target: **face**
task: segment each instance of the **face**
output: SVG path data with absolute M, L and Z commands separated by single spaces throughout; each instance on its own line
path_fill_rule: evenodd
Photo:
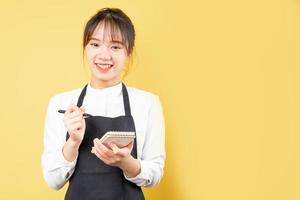
M 86 46 L 85 51 L 87 60 L 91 73 L 92 78 L 91 81 L 91 85 L 95 87 L 106 87 L 114 85 L 121 81 L 121 74 L 126 62 L 127 58 L 128 58 L 125 46 L 122 44 L 121 35 L 120 33 L 116 41 L 112 41 L 111 35 L 105 31 L 109 31 L 109 28 L 104 29 L 104 25 L 100 24 L 95 30 L 90 40 Z

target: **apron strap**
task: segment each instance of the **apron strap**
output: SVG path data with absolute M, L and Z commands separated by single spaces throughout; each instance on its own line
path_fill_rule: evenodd
M 123 101 L 125 112 L 125 116 L 131 116 L 131 114 L 129 100 L 128 93 L 125 85 L 122 81 L 122 91 Z M 81 92 L 81 93 L 78 99 L 77 104 L 78 107 L 81 107 L 83 103 L 84 98 L 86 94 L 87 87 L 88 85 L 86 84 L 82 91 Z M 66 140 L 68 140 L 69 136 L 68 132 L 66 135 Z
M 87 86 L 86 84 L 82 91 L 78 99 L 77 103 L 77 107 L 81 107 L 83 103 L 84 98 L 86 93 L 87 87 Z
M 126 87 L 124 83 L 122 83 L 122 90 L 123 100 L 125 112 L 126 117 L 127 116 L 131 116 L 131 112 L 130 107 L 128 93 Z

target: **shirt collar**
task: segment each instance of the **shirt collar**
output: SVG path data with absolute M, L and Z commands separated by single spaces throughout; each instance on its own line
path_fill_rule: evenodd
M 98 89 L 91 87 L 91 86 L 90 82 L 87 87 L 87 94 L 97 95 L 102 96 L 117 96 L 121 94 L 122 88 L 122 82 L 121 82 L 116 85 L 100 89 Z

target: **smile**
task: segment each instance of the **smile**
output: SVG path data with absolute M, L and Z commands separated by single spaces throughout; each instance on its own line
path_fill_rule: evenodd
M 100 72 L 104 73 L 110 70 L 113 66 L 112 64 L 105 64 L 99 63 L 95 63 L 96 67 Z
M 113 66 L 112 64 L 107 64 L 95 63 L 97 66 L 103 69 L 106 69 Z

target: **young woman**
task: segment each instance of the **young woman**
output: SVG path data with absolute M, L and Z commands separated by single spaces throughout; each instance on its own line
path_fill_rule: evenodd
M 164 137 L 164 119 L 159 97 L 149 92 L 131 87 L 126 87 L 122 81 L 122 72 L 133 51 L 135 36 L 134 26 L 126 14 L 119 9 L 105 8 L 96 13 L 87 23 L 84 32 L 83 43 L 84 51 L 91 74 L 91 81 L 84 87 L 55 95 L 50 100 L 46 117 L 44 141 L 44 150 L 42 158 L 43 175 L 48 185 L 55 190 L 62 188 L 66 182 L 70 182 L 65 198 L 73 200 L 92 200 L 96 199 L 111 200 L 138 200 L 145 199 L 140 186 L 150 187 L 159 183 L 163 174 L 165 156 Z M 120 148 L 114 143 L 104 144 L 99 139 L 108 131 L 128 131 L 135 132 L 135 139 L 127 146 Z M 64 114 L 59 113 L 58 110 L 65 110 Z M 93 115 L 87 117 L 84 113 Z

